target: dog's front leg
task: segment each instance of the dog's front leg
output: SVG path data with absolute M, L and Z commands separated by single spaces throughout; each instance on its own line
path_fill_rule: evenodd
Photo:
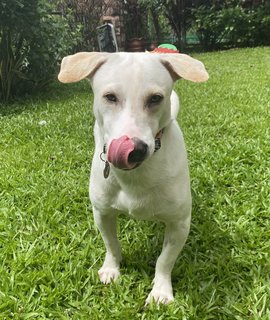
M 120 273 L 121 250 L 119 241 L 117 237 L 116 228 L 116 223 L 117 215 L 113 213 L 105 214 L 100 213 L 97 209 L 93 208 L 94 220 L 97 225 L 103 239 L 106 249 L 106 254 L 104 262 L 102 266 L 98 272 L 100 279 L 102 283 L 107 284 L 115 280 L 119 277 Z
M 162 251 L 157 261 L 153 288 L 148 297 L 145 304 L 149 304 L 152 299 L 157 303 L 167 304 L 174 300 L 171 279 L 171 273 L 176 260 L 180 252 L 184 245 L 188 235 L 190 226 L 190 216 L 183 221 L 166 223 L 165 235 L 163 245 Z

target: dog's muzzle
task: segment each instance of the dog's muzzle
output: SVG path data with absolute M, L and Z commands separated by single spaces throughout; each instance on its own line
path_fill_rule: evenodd
M 148 154 L 148 145 L 138 138 L 134 137 L 135 138 L 130 138 L 127 136 L 123 136 L 113 140 L 109 146 L 108 151 L 108 158 L 107 156 L 108 161 L 116 167 L 116 168 L 129 170 L 138 167 L 146 158 Z
M 105 164 L 103 172 L 104 178 L 107 179 L 110 173 L 110 162 L 117 168 L 125 170 L 129 170 L 133 169 L 137 167 L 147 158 L 148 152 L 148 145 L 141 140 L 136 137 L 130 138 L 127 136 L 123 136 L 119 138 L 112 140 L 108 150 L 107 161 L 103 157 L 107 152 L 107 147 L 105 143 L 103 147 L 103 151 L 100 155 L 100 158 Z M 157 134 L 155 138 L 155 147 L 154 152 L 158 151 L 161 147 L 161 138 L 165 129 L 163 127 Z

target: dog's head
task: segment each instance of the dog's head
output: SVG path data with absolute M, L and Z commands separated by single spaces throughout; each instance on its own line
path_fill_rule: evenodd
M 208 80 L 208 75 L 202 63 L 184 54 L 161 54 L 139 53 L 117 53 L 81 52 L 64 58 L 61 65 L 61 69 L 58 77 L 61 82 L 65 83 L 76 82 L 86 78 L 90 79 L 94 94 L 94 113 L 102 136 L 103 142 L 107 147 L 107 153 L 108 161 L 118 168 L 123 169 L 132 169 L 136 167 L 155 152 L 155 141 L 158 134 L 171 120 L 170 98 L 174 81 L 181 78 L 196 82 L 202 82 Z

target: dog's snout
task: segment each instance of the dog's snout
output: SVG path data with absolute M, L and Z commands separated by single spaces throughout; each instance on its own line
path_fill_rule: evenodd
M 136 137 L 130 138 L 127 136 L 123 136 L 117 139 L 113 139 L 109 145 L 108 154 L 107 158 L 109 162 L 113 164 L 117 168 L 126 170 L 130 170 L 135 168 L 139 166 L 146 158 L 148 154 L 148 145 L 143 141 Z
M 134 143 L 134 150 L 131 152 L 130 153 L 128 157 L 128 161 L 130 164 L 133 163 L 139 163 L 143 161 L 147 157 L 148 151 L 148 145 L 143 141 L 137 138 L 132 138 L 132 140 Z

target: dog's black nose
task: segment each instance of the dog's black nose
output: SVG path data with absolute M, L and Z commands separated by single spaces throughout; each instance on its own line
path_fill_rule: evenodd
M 143 161 L 147 157 L 148 151 L 148 145 L 144 142 L 141 140 L 137 138 L 132 138 L 133 141 L 135 145 L 134 150 L 129 154 L 128 158 L 128 162 L 131 163 L 139 163 Z

